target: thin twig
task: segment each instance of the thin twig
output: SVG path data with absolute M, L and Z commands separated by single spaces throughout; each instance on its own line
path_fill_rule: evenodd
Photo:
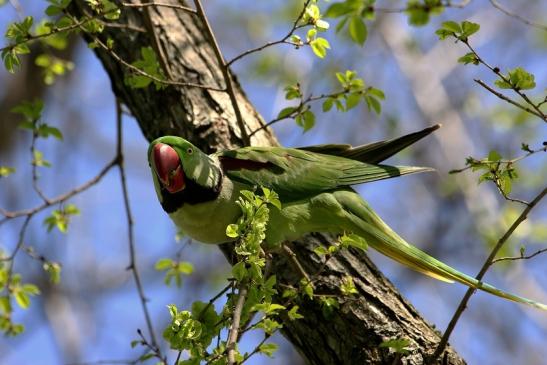
M 402 13 L 411 10 L 423 10 L 426 5 L 418 3 L 419 4 L 398 8 L 383 8 L 379 7 L 371 6 L 367 9 L 371 12 L 390 13 Z M 472 0 L 464 0 L 459 3 L 453 3 L 449 0 L 437 4 L 439 5 L 435 5 L 441 7 L 460 8 L 460 9 L 466 7 Z
M 10 290 L 11 281 L 13 273 L 14 259 L 17 254 L 23 245 L 24 243 L 24 237 L 29 223 L 33 215 L 28 215 L 20 229 L 19 234 L 18 241 L 16 247 L 10 256 L 6 258 L 0 258 L 0 261 L 11 261 L 9 266 L 7 278 L 6 283 L 6 289 Z
M 544 30 L 547 30 L 547 25 L 531 21 L 521 16 L 520 14 L 513 12 L 510 11 L 505 8 L 495 0 L 489 0 L 489 1 L 492 5 L 494 7 L 499 10 L 506 15 L 513 18 L 517 19 L 525 24 Z
M 196 14 L 196 10 L 186 6 L 164 3 L 159 3 L 150 2 L 146 3 L 133 4 L 129 3 L 122 3 L 121 5 L 125 7 L 132 8 L 158 7 L 163 7 L 181 10 L 194 14 Z
M 208 303 L 200 312 L 197 317 L 198 322 L 202 319 L 202 315 L 211 307 L 216 300 L 217 300 L 224 294 L 233 286 L 232 282 L 231 282 L 226 286 L 218 293 L 212 298 L 210 299 Z
M 237 100 L 229 68 L 226 63 L 208 20 L 200 0 L 194 0 L 194 2 L 198 16 L 202 22 L 206 30 L 207 35 L 209 38 L 219 65 L 223 75 L 226 87 L 226 91 L 228 94 L 235 114 L 236 120 L 240 130 L 242 139 L 245 145 L 250 145 L 250 139 L 247 133 L 241 112 Z
M 134 360 L 98 360 L 96 361 L 78 362 L 64 364 L 67 365 L 103 365 L 118 364 L 122 364 L 133 365 L 138 363 L 141 361 L 138 359 Z
M 224 294 L 231 288 L 233 287 L 233 283 L 231 282 L 226 286 L 218 293 L 212 298 L 210 299 L 208 303 L 200 312 L 197 317 L 198 322 L 199 321 L 201 320 L 203 315 L 208 309 L 208 308 L 212 306 L 214 302 L 218 299 Z M 174 365 L 177 365 L 180 358 L 182 354 L 183 350 L 180 350 L 177 355 L 176 362 L 175 360 Z M 222 320 L 218 323 L 222 323 L 225 319 L 220 319 Z
M 522 155 L 513 159 L 507 160 L 502 160 L 496 161 L 497 163 L 502 164 L 510 165 L 515 163 L 528 157 L 539 152 L 547 152 L 547 146 L 545 146 L 540 148 L 532 150 L 527 149 L 528 153 L 524 155 Z M 450 174 L 460 173 L 473 168 L 474 164 L 472 163 L 468 163 L 468 165 L 462 168 L 458 169 L 454 169 L 449 171 Z M 485 160 L 477 160 L 477 163 L 481 163 Z
M 106 26 L 104 27 L 111 28 L 124 29 L 138 32 L 142 33 L 146 33 L 146 30 L 143 28 L 131 25 L 130 24 L 114 23 L 99 21 L 101 25 Z
M 108 53 L 112 57 L 121 64 L 129 69 L 142 76 L 144 76 L 154 81 L 162 84 L 169 85 L 185 87 L 192 87 L 214 91 L 226 92 L 226 90 L 222 88 L 216 86 L 200 84 L 188 82 L 181 82 L 170 80 L 161 79 L 144 71 L 122 59 L 120 56 L 105 44 L 98 38 L 94 36 L 90 35 L 93 39 L 93 41 Z
M 108 163 L 97 175 L 83 184 L 77 187 L 72 190 L 58 196 L 36 207 L 24 210 L 16 211 L 7 211 L 1 208 L 0 209 L 0 213 L 6 217 L 0 221 L 0 225 L 11 219 L 22 216 L 27 216 L 32 215 L 55 204 L 64 202 L 65 201 L 86 190 L 99 182 L 108 172 L 111 168 L 117 165 L 118 161 L 118 155 L 113 160 Z
M 261 342 L 257 344 L 257 345 L 251 353 L 247 354 L 239 364 L 243 364 L 245 362 L 251 357 L 260 351 L 260 347 L 271 337 L 271 334 L 269 334 L 265 333 L 265 335 Z
M 539 255 L 545 252 L 547 252 L 547 248 L 536 251 L 532 254 L 528 255 L 515 256 L 503 257 L 496 259 L 492 261 L 492 264 L 499 262 L 506 261 L 527 260 Z
M 496 170 L 496 172 L 491 174 L 495 175 L 494 176 L 494 183 L 496 186 L 499 192 L 503 197 L 505 200 L 525 205 L 529 205 L 529 202 L 526 201 L 521 199 L 515 198 L 513 198 L 509 196 L 501 185 L 501 182 Z
M 480 282 L 494 261 L 499 251 L 508 239 L 522 222 L 526 220 L 529 213 L 542 199 L 547 193 L 547 186 L 538 194 L 522 212 L 518 218 L 513 223 L 510 227 L 498 241 L 483 265 L 476 277 L 476 280 Z M 454 314 L 437 347 L 434 353 L 429 360 L 429 363 L 434 363 L 437 358 L 442 354 L 448 342 L 448 340 L 459 319 L 467 307 L 468 301 L 477 289 L 469 287 Z
M 531 113 L 539 117 L 544 121 L 547 122 L 547 115 L 543 113 L 539 107 L 530 100 L 526 94 L 525 94 L 519 89 L 513 86 L 512 82 L 504 75 L 503 75 L 498 67 L 493 67 L 489 64 L 483 59 L 482 59 L 471 45 L 467 39 L 463 39 L 462 41 L 474 55 L 477 61 L 482 64 L 489 69 L 498 76 L 502 80 L 509 85 L 511 85 L 511 89 L 516 93 L 532 107 L 536 112 Z M 523 107 L 510 101 L 505 98 L 500 96 L 501 94 L 495 92 L 486 87 L 486 83 L 485 85 L 480 84 L 488 89 L 499 97 L 505 100 L 510 102 L 514 105 L 521 108 Z M 525 109 L 523 110 L 530 111 Z M 474 81 L 478 82 L 477 80 Z
M 284 43 L 291 37 L 296 30 L 307 25 L 308 24 L 300 25 L 298 24 L 303 17 L 306 9 L 311 1 L 312 0 L 307 0 L 304 4 L 302 9 L 295 21 L 293 23 L 292 27 L 288 33 L 281 39 L 276 41 L 272 41 L 267 43 L 263 45 L 246 51 L 236 56 L 226 63 L 227 68 L 233 64 L 233 63 L 239 60 L 244 57 L 256 52 L 260 51 L 271 46 Z
M 144 346 L 149 350 L 145 354 L 151 353 L 160 360 L 158 364 L 167 365 L 167 363 L 166 358 L 162 357 L 159 348 L 158 348 L 147 341 L 147 340 L 140 329 L 137 329 L 137 333 L 141 339 L 140 343 Z
M 72 24 L 68 26 L 54 29 L 47 33 L 42 34 L 38 35 L 32 35 L 30 34 L 25 38 L 17 42 L 8 45 L 4 47 L 0 48 L 0 52 L 1 52 L 7 49 L 12 49 L 22 44 L 31 42 L 39 39 L 48 37 L 58 33 L 72 30 L 80 27 L 86 23 L 94 19 L 95 18 L 87 18 L 79 21 L 76 21 Z
M 35 146 L 37 137 L 37 133 L 33 130 L 31 146 L 30 149 L 32 165 L 32 185 L 34 190 L 39 196 L 46 204 L 51 204 L 49 199 L 45 196 L 44 192 L 41 189 L 38 184 L 38 178 L 39 180 L 37 168 L 38 167 L 36 162 L 34 156 L 36 150 Z
M 493 94 L 499 98 L 525 111 L 532 114 L 537 116 L 540 118 L 545 120 L 545 116 L 539 113 L 535 110 L 530 109 L 530 108 L 515 101 L 496 90 L 491 87 L 481 80 L 479 79 L 474 79 L 474 81 Z
M 311 285 L 313 289 L 313 284 L 309 276 L 302 266 L 301 264 L 298 260 L 296 255 L 287 245 L 283 244 L 283 249 L 295 266 L 304 279 L 307 281 L 306 285 Z
M 242 311 L 246 298 L 248 289 L 248 285 L 245 281 L 239 284 L 238 297 L 236 305 L 233 313 L 232 320 L 226 345 L 228 361 L 228 365 L 232 365 L 235 364 L 235 349 L 238 337 L 239 328 L 240 324 Z
M 301 98 L 300 103 L 294 107 L 294 110 L 290 113 L 286 115 L 280 116 L 264 124 L 250 133 L 249 137 L 251 137 L 260 131 L 269 127 L 283 120 L 293 118 L 302 113 L 310 109 L 309 103 L 328 98 L 336 98 L 342 95 L 351 92 L 348 90 L 344 90 L 328 94 L 322 94 L 314 97 L 311 93 L 306 99 Z
M 123 195 L 124 205 L 126 214 L 128 233 L 129 255 L 130 260 L 129 267 L 133 275 L 136 285 L 145 319 L 149 333 L 152 345 L 160 359 L 162 358 L 152 323 L 147 306 L 147 301 L 141 281 L 136 261 L 135 247 L 133 229 L 133 220 L 131 211 L 124 167 L 123 150 L 123 140 L 121 122 L 122 118 L 121 103 L 117 98 L 116 103 L 116 109 L 117 115 L 116 119 L 118 168 L 120 173 L 120 179 Z

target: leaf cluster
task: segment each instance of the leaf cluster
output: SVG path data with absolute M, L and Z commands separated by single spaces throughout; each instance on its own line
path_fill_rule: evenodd
M 13 311 L 12 300 L 14 300 L 20 308 L 27 309 L 30 305 L 30 297 L 37 295 L 41 292 L 36 285 L 22 282 L 20 274 L 12 274 L 10 266 L 5 264 L 5 261 L 0 260 L 0 331 L 9 336 L 16 336 L 24 331 L 24 326 L 13 322 L 12 317 Z M 3 253 L 0 251 L 0 259 L 4 259 Z

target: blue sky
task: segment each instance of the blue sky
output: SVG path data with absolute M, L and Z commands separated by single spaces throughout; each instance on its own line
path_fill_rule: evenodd
M 28 311 L 16 310 L 15 319 L 25 324 L 28 332 L 17 338 L 0 338 L 0 364 L 52 364 L 110 359 L 134 359 L 140 351 L 131 349 L 128 342 L 137 338 L 136 329 L 145 327 L 134 283 L 129 272 L 126 227 L 118 173 L 115 169 L 98 185 L 72 200 L 83 213 L 74 219 L 67 234 L 46 232 L 42 222 L 47 212 L 33 218 L 26 241 L 49 258 L 63 263 L 62 282 L 47 298 L 36 297 Z M 419 129 L 440 120 L 429 120 L 417 100 L 413 85 L 387 41 L 380 36 L 381 29 L 370 26 L 370 38 L 363 49 L 336 39 L 332 31 L 327 36 L 333 45 L 332 57 L 322 62 L 305 49 L 297 51 L 282 45 L 271 54 L 279 60 L 273 70 L 296 72 L 308 92 L 318 93 L 331 87 L 334 76 L 328 76 L 333 67 L 356 69 L 369 84 L 383 89 L 387 95 L 380 118 L 361 107 L 343 116 L 332 112 L 318 116 L 317 126 L 305 134 L 289 120 L 274 127 L 282 144 L 292 146 L 332 142 L 365 143 Z M 392 162 L 433 166 L 439 171 L 433 174 L 407 177 L 359 187 L 359 191 L 396 231 L 415 244 L 433 251 L 436 256 L 470 275 L 477 272 L 486 254 L 480 231 L 465 204 L 465 196 L 457 191 L 461 177 L 447 174 L 448 170 L 462 166 L 469 151 L 447 156 L 445 147 L 461 137 L 441 132 L 416 146 L 417 154 L 405 153 Z M 138 261 L 158 337 L 169 316 L 165 305 L 175 302 L 179 308 L 188 307 L 194 299 L 206 301 L 222 288 L 229 274 L 229 267 L 218 248 L 184 240 L 175 243 L 175 229 L 157 202 L 146 159 L 147 143 L 134 120 L 126 116 L 123 121 L 129 190 L 133 210 Z M 44 121 L 62 129 L 66 141 L 42 141 L 38 146 L 54 166 L 41 171 L 40 184 L 51 197 L 91 178 L 114 156 L 115 111 L 114 100 L 106 73 L 92 52 L 81 42 L 76 52 L 74 72 L 57 82 L 47 94 Z M 450 342 L 470 364 L 526 363 L 539 365 L 547 354 L 544 345 L 547 323 L 542 313 L 481 293 L 475 295 Z M 423 54 L 440 48 L 441 55 L 455 49 L 464 54 L 462 46 L 451 42 L 440 45 L 433 33 L 442 20 L 470 18 L 484 25 L 477 39 L 479 53 L 501 67 L 510 68 L 521 65 L 536 75 L 538 96 L 546 86 L 545 35 L 497 12 L 487 4 L 474 4 L 463 10 L 451 10 L 424 28 L 409 27 L 403 14 L 389 15 L 399 33 L 409 36 L 408 53 L 415 47 Z M 495 78 L 481 67 L 455 66 L 441 79 L 454 109 L 459 113 L 477 157 L 484 157 L 492 147 L 516 157 L 521 140 L 536 146 L 546 139 L 545 127 L 533 119 L 511 129 L 491 111 L 497 107 L 508 108 L 472 82 L 473 77 L 491 81 Z M 458 285 L 448 285 L 414 273 L 372 252 L 372 259 L 431 323 L 444 330 L 465 288 Z M 214 1 L 206 4 L 212 22 L 227 57 L 285 33 L 287 24 L 260 27 L 240 15 L 234 1 Z M 0 155 L 0 164 L 19 168 L 15 176 L 0 180 L 0 206 L 11 210 L 33 206 L 40 200 L 31 194 L 28 132 L 17 130 L 15 148 L 10 154 Z M 493 284 L 538 299 L 546 299 L 547 273 L 544 257 L 493 270 L 486 279 Z M 252 56 L 233 67 L 251 101 L 267 121 L 274 118 L 284 104 L 282 86 L 274 77 L 262 77 L 246 72 L 258 59 Z M 197 271 L 184 282 L 182 289 L 166 287 L 152 266 L 161 257 L 173 257 L 181 249 L 183 259 L 193 263 Z M 9 252 L 14 246 L 21 219 L 0 227 L 0 246 Z M 15 264 L 26 280 L 39 280 L 40 264 L 20 254 Z M 287 364 L 295 355 L 290 346 L 283 346 L 272 361 L 257 357 L 252 364 Z M 545 162 L 540 157 L 526 160 L 523 175 L 545 177 Z M 268 20 L 268 12 L 283 5 L 282 1 L 248 3 L 240 1 L 236 3 L 264 11 L 255 18 Z M 18 16 L 9 4 L 0 8 L 0 30 Z M 485 211 L 483 215 L 496 219 L 508 205 L 484 185 L 480 187 L 494 197 L 499 211 Z M 434 78 L 446 64 L 455 64 L 456 58 L 420 58 L 441 63 L 428 65 Z M 20 1 L 25 14 L 40 14 L 41 2 Z M 260 334 L 244 337 L 243 347 L 249 350 L 261 339 Z M 547 220 L 545 208 L 540 206 L 530 218 L 536 222 Z M 523 186 L 516 193 L 530 198 L 536 189 Z M 532 242 L 522 233 L 531 250 L 546 242 Z M 0 85 L 12 76 L 0 70 Z M 10 91 L 0 87 L 0 97 Z M 545 3 L 536 8 L 545 11 Z M 274 342 L 285 343 L 279 336 Z M 428 243 L 432 236 L 439 240 Z

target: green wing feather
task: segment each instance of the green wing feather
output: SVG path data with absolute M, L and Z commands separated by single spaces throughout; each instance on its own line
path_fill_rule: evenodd
M 403 149 L 413 144 L 441 127 L 440 123 L 422 130 L 390 140 L 376 142 L 356 147 L 346 144 L 329 144 L 301 147 L 299 149 L 323 154 L 334 155 L 372 164 L 377 164 L 392 156 Z
M 269 187 L 276 191 L 284 201 L 299 199 L 325 191 L 347 186 L 375 181 L 419 172 L 432 171 L 430 168 L 418 167 L 375 165 L 361 162 L 347 158 L 318 153 L 297 149 L 277 147 L 248 147 L 234 150 L 224 151 L 217 154 L 225 173 L 232 179 L 251 186 L 260 185 Z

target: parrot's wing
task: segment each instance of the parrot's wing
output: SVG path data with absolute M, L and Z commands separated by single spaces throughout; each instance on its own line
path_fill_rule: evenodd
M 371 164 L 377 164 L 392 156 L 403 149 L 413 144 L 441 127 L 440 123 L 420 131 L 389 140 L 376 142 L 356 147 L 346 144 L 329 144 L 301 147 L 297 149 L 318 153 L 343 157 Z
M 271 188 L 278 193 L 283 201 L 290 201 L 317 194 L 323 191 L 414 173 L 433 170 L 429 168 L 398 166 L 376 165 L 364 163 L 346 158 L 290 148 L 272 147 L 247 147 L 240 149 L 225 151 L 216 154 L 224 172 L 229 178 L 246 184 L 250 186 L 263 186 Z

